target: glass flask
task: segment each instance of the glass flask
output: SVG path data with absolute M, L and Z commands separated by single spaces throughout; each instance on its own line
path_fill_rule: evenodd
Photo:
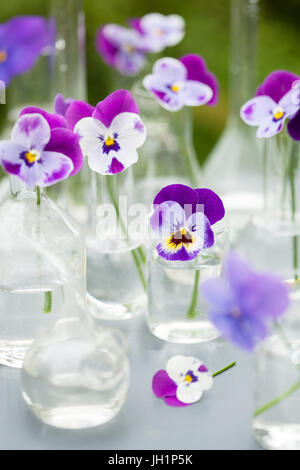
M 300 150 L 299 142 L 294 141 L 283 132 L 269 139 L 264 139 L 264 151 L 261 158 L 264 163 L 264 170 L 261 178 L 264 182 L 265 193 L 264 200 L 264 210 L 254 216 L 241 233 L 237 240 L 237 249 L 248 256 L 251 260 L 254 267 L 261 270 L 269 270 L 275 272 L 285 280 L 298 280 L 300 273 L 300 260 L 299 255 L 300 251 L 300 172 L 299 168 Z
M 86 241 L 87 245 L 87 285 L 88 295 L 91 311 L 96 317 L 112 320 L 118 320 L 135 316 L 146 310 L 147 299 L 146 292 L 145 267 L 145 257 L 143 245 L 145 232 L 144 227 L 147 210 L 140 204 L 136 204 L 134 179 L 131 167 L 119 174 L 103 176 L 95 172 L 90 171 L 91 204 L 89 206 L 91 223 L 88 228 Z
M 211 227 L 214 232 L 215 242 L 212 247 L 202 250 L 194 260 L 188 261 L 171 261 L 161 258 L 157 253 L 155 248 L 150 251 L 148 265 L 149 272 L 148 279 L 148 286 L 149 306 L 147 316 L 148 327 L 153 334 L 163 340 L 175 343 L 198 343 L 215 339 L 219 334 L 207 317 L 207 305 L 201 294 L 201 285 L 205 280 L 222 276 L 223 261 L 228 251 L 228 228 L 226 223 L 223 219 Z
M 255 134 L 251 128 L 244 123 L 240 117 L 240 107 L 254 95 L 256 83 L 257 18 L 258 8 L 258 0 L 231 0 L 231 35 L 229 81 L 230 86 L 229 93 L 229 115 L 225 129 L 206 161 L 204 169 L 204 175 L 206 186 L 217 192 L 223 200 L 231 226 L 231 234 L 233 241 L 238 233 L 246 224 L 254 213 L 262 209 L 263 205 L 263 189 L 261 179 L 261 165 L 260 152 Z
M 80 229 L 66 213 L 41 191 L 40 200 L 40 205 L 37 204 L 37 194 L 27 189 L 25 185 L 16 177 L 11 177 L 11 197 L 0 208 L 0 256 L 1 260 L 0 273 L 0 364 L 15 367 L 21 367 L 25 352 L 38 332 L 47 327 L 52 320 L 61 316 L 63 311 L 64 294 L 62 286 L 57 280 L 56 273 L 42 253 L 48 251 L 57 255 L 68 267 L 78 282 L 77 290 L 83 294 L 85 287 L 85 249 L 84 238 Z
M 143 86 L 142 81 L 137 81 L 132 88 L 132 92 L 140 108 L 140 115 L 147 129 L 147 138 L 145 143 L 139 152 L 140 156 L 139 160 L 134 168 L 137 187 L 136 188 L 138 200 L 144 203 L 150 208 L 156 194 L 166 185 L 180 183 L 189 185 L 195 188 L 201 186 L 201 172 L 194 147 L 193 142 L 193 127 L 192 110 L 187 107 L 177 112 L 170 112 L 164 109 L 155 101 L 151 95 Z
M 279 450 L 300 450 L 300 444 L 300 317 L 300 289 L 299 282 L 291 282 L 291 302 L 289 311 L 279 324 L 277 324 L 272 335 L 263 343 L 259 347 L 256 353 L 256 365 L 254 383 L 254 401 L 253 430 L 255 439 L 266 449 Z
M 56 320 L 52 319 L 52 325 L 35 340 L 25 355 L 21 378 L 21 386 L 23 398 L 33 413 L 44 423 L 58 428 L 69 429 L 83 429 L 102 425 L 113 418 L 121 408 L 126 399 L 129 382 L 129 364 L 123 346 L 123 338 L 121 333 L 95 327 L 87 313 L 86 299 L 77 288 L 77 281 L 67 267 L 63 265 L 60 258 L 53 257 L 51 252 L 51 260 L 60 274 L 60 282 L 64 292 L 62 317 Z

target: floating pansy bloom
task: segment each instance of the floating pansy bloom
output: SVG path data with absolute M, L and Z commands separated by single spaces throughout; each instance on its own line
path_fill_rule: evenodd
M 72 161 L 69 157 L 55 149 L 51 150 L 47 149 L 51 139 L 51 130 L 49 125 L 45 118 L 39 114 L 25 114 L 18 119 L 12 130 L 11 140 L 4 141 L 0 142 L 0 160 L 3 167 L 8 173 L 15 175 L 25 182 L 28 187 L 33 189 L 37 186 L 42 187 L 46 187 L 66 178 L 70 175 L 74 167 Z
M 178 355 L 171 358 L 167 363 L 166 370 L 160 370 L 153 376 L 152 385 L 152 389 L 155 395 L 159 398 L 163 398 L 167 405 L 178 407 L 190 405 L 200 400 L 204 391 L 209 390 L 213 384 L 212 374 L 200 360 L 191 356 Z
M 293 138 L 296 136 L 300 137 L 300 127 L 298 136 L 298 125 L 294 131 L 295 125 L 293 120 L 299 111 L 300 107 L 299 93 L 292 85 L 300 78 L 296 75 L 287 71 L 275 71 L 267 77 L 265 81 L 258 87 L 255 97 L 244 104 L 241 109 L 241 118 L 249 125 L 258 127 L 256 136 L 259 138 L 268 138 L 278 133 L 283 129 L 285 120 L 289 118 L 288 129 L 293 129 L 290 133 Z
M 159 59 L 154 65 L 152 74 L 145 77 L 143 83 L 145 87 L 166 110 L 173 111 L 177 111 L 186 106 L 198 106 L 206 104 L 215 104 L 217 93 L 217 82 L 214 76 L 206 70 L 204 61 L 201 57 L 193 54 L 190 54 L 179 60 L 172 58 L 167 58 Z
M 146 49 L 150 52 L 161 52 L 166 47 L 176 45 L 183 39 L 185 32 L 185 21 L 181 16 L 174 14 L 168 15 L 166 16 L 159 13 L 151 13 L 139 18 L 134 18 L 130 20 L 130 24 L 142 37 Z
M 101 102 L 94 108 L 86 103 L 81 101 L 76 101 L 71 104 L 66 114 L 66 117 L 69 127 L 75 126 L 74 130 L 80 137 L 80 144 L 84 155 L 88 157 L 88 163 L 91 169 L 103 175 L 120 173 L 137 161 L 138 157 L 137 149 L 143 144 L 146 138 L 146 129 L 138 114 L 139 109 L 131 93 L 126 90 L 117 90 Z
M 47 37 L 48 33 L 46 21 L 42 17 L 34 16 L 19 16 L 11 19 L 5 23 L 0 24 L 0 79 L 8 85 L 13 77 L 28 71 L 32 68 L 36 61 L 42 50 L 47 44 Z
M 71 103 L 75 101 L 73 98 L 64 98 L 64 96 L 60 93 L 56 95 L 54 102 L 54 109 L 55 113 L 65 116 L 66 113 Z
M 151 217 L 150 222 L 152 230 L 158 235 L 161 240 L 156 247 L 159 256 L 167 260 L 180 261 L 187 261 L 195 258 L 202 249 L 208 248 L 214 244 L 214 234 L 211 226 L 224 217 L 225 213 L 223 203 L 216 193 L 206 188 L 198 189 L 193 189 L 187 186 L 179 184 L 164 187 L 157 195 L 154 200 L 154 211 Z
M 132 76 L 137 74 L 143 67 L 145 63 L 145 50 L 140 35 L 135 30 L 127 28 L 114 24 L 106 24 L 99 29 L 96 36 L 96 49 L 101 56 L 105 63 L 115 68 L 122 74 Z
M 67 128 L 67 121 L 61 114 L 49 113 L 37 107 L 28 107 L 21 110 L 20 116 L 31 114 L 39 114 L 45 118 L 51 130 L 51 134 L 50 139 L 44 150 L 62 153 L 71 159 L 73 164 L 73 168 L 70 177 L 76 174 L 81 170 L 83 163 L 83 157 L 80 145 L 79 144 L 79 136 L 73 132 L 73 130 Z
M 202 293 L 207 300 L 210 308 L 209 317 L 212 322 L 225 338 L 231 341 L 241 348 L 248 350 L 253 350 L 257 342 L 265 338 L 268 332 L 268 324 L 271 320 L 275 320 L 285 313 L 289 303 L 287 286 L 277 277 L 269 274 L 256 273 L 237 254 L 230 254 L 227 258 L 225 264 L 225 279 L 216 278 L 205 281 L 201 288 Z

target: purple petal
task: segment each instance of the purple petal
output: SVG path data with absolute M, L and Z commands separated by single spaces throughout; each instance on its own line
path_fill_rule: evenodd
M 38 114 L 26 114 L 20 117 L 19 117 L 13 128 L 12 133 L 12 140 L 24 146 L 28 150 L 33 148 L 40 151 L 43 150 L 46 145 L 49 141 L 51 132 L 50 128 L 46 120 L 42 115 Z
M 202 57 L 196 54 L 187 54 L 179 59 L 185 66 L 187 70 L 187 79 L 199 81 L 207 85 L 211 88 L 213 92 L 213 96 L 207 104 L 211 106 L 216 104 L 218 100 L 219 88 L 217 79 L 215 75 L 207 70 L 205 61 Z
M 42 182 L 37 182 L 38 185 L 47 187 L 56 183 L 68 177 L 72 173 L 73 167 L 72 161 L 64 155 L 56 152 L 48 151 L 44 151 L 41 160 L 41 164 L 38 163 L 39 167 L 39 173 L 42 173 Z
M 104 33 L 104 27 L 101 27 L 97 32 L 96 37 L 96 41 L 95 45 L 97 51 L 104 61 L 105 62 L 109 65 L 113 67 L 115 64 L 115 57 L 118 50 L 118 48 L 108 39 Z
M 138 114 L 139 110 L 138 106 L 130 92 L 126 90 L 117 90 L 111 94 L 97 105 L 93 115 L 94 118 L 99 120 L 107 127 L 109 127 L 114 118 L 119 114 L 124 112 L 128 112 Z
M 71 159 L 74 167 L 70 175 L 73 175 L 78 173 L 82 167 L 83 163 L 83 157 L 81 149 L 79 142 L 81 138 L 76 134 L 74 134 L 71 130 L 67 129 L 62 129 L 58 128 L 53 130 L 52 131 L 50 140 L 45 149 L 46 150 L 60 153 L 65 155 Z
M 297 114 L 290 120 L 287 127 L 288 129 L 289 134 L 293 140 L 299 141 L 300 139 L 300 109 Z
M 192 405 L 194 403 L 184 403 L 178 400 L 176 396 L 168 396 L 164 398 L 165 403 L 170 406 L 177 407 L 183 407 Z
M 258 88 L 255 95 L 258 96 L 262 95 L 266 95 L 271 97 L 277 104 L 283 96 L 292 88 L 292 85 L 295 80 L 299 80 L 300 77 L 293 73 L 285 70 L 277 70 L 269 74 L 264 81 Z
M 61 127 L 62 128 L 66 128 L 67 126 L 66 122 L 63 116 L 59 115 L 60 114 L 49 113 L 40 108 L 31 106 L 33 107 L 27 107 L 23 109 L 20 113 L 20 117 L 26 114 L 39 114 L 41 115 L 45 118 L 49 125 L 51 130 L 52 129 Z
M 245 260 L 235 253 L 231 252 L 227 257 L 224 266 L 225 274 L 234 292 L 239 292 L 246 288 L 248 283 L 252 281 L 252 280 L 256 275 Z
M 224 279 L 217 278 L 213 279 L 209 279 L 204 282 L 201 287 L 201 291 L 204 297 L 211 306 L 213 310 L 217 310 L 224 313 L 224 314 L 229 312 L 233 309 L 235 305 L 235 301 L 234 297 L 232 293 Z
M 152 381 L 152 389 L 154 394 L 159 398 L 161 398 L 167 396 L 176 396 L 177 385 L 176 384 L 173 380 L 171 380 L 169 376 L 165 370 L 160 370 L 154 374 Z
M 124 170 L 124 166 L 117 158 L 113 157 L 112 160 L 111 164 L 108 170 L 108 173 L 112 174 L 116 174 L 121 172 Z
M 10 174 L 19 175 L 22 162 L 19 156 L 27 149 L 23 145 L 10 141 L 0 141 L 0 161 L 5 171 Z
M 73 130 L 78 121 L 86 117 L 92 117 L 93 113 L 95 110 L 95 108 L 87 103 L 83 101 L 78 100 L 71 103 L 66 112 L 65 118 L 67 123 L 67 127 L 72 130 Z
M 272 122 L 273 116 L 273 111 L 276 106 L 276 102 L 268 96 L 258 96 L 246 102 L 241 108 L 240 114 L 242 119 L 249 125 L 254 126 L 259 126 L 267 122 Z
M 195 190 L 194 190 L 188 186 L 180 184 L 172 184 L 174 185 L 169 185 L 163 188 L 155 197 L 153 203 L 154 205 L 159 204 L 166 201 L 171 201 L 176 202 L 181 205 L 181 206 L 185 211 L 188 218 L 195 210 L 197 205 L 198 200 L 198 196 Z
M 129 26 L 137 31 L 139 34 L 143 35 L 144 33 L 144 32 L 141 26 L 141 18 L 130 18 L 128 21 Z
M 223 203 L 220 197 L 213 191 L 205 188 L 195 189 L 198 197 L 198 204 L 204 204 L 204 213 L 208 219 L 211 225 L 215 224 L 218 221 L 222 219 L 225 215 L 225 211 Z
M 70 98 L 65 99 L 63 95 L 61 94 L 57 94 L 54 101 L 54 107 L 55 113 L 65 116 L 66 112 L 69 107 L 71 103 L 75 101 L 74 99 Z
M 152 230 L 158 233 L 162 237 L 163 235 L 167 236 L 172 233 L 175 232 L 185 225 L 186 220 L 185 213 L 183 209 L 178 203 L 171 201 L 165 201 L 157 206 L 154 211 L 150 219 L 150 222 Z

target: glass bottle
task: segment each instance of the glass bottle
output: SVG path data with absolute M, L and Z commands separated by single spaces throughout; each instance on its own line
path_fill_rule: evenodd
M 25 185 L 16 177 L 11 177 L 11 197 L 0 208 L 1 225 L 0 230 L 0 326 L 0 363 L 6 365 L 14 367 L 21 367 L 25 352 L 38 332 L 47 327 L 52 319 L 62 315 L 63 309 L 64 290 L 44 253 L 49 252 L 58 257 L 68 268 L 72 272 L 77 283 L 77 291 L 83 295 L 85 288 L 85 249 L 84 238 L 80 229 L 71 218 L 48 197 L 42 189 L 39 199 L 36 193 L 27 189 Z
M 85 298 L 78 293 L 76 284 L 68 274 L 68 269 L 64 274 L 59 266 L 58 270 L 62 273 L 61 282 L 64 287 L 64 309 L 63 316 L 52 324 L 45 332 L 36 339 L 27 352 L 24 361 L 21 379 L 21 386 L 23 398 L 33 413 L 43 422 L 54 427 L 66 429 L 83 429 L 101 425 L 112 419 L 120 410 L 126 399 L 129 383 L 129 364 L 122 343 L 123 339 L 120 333 L 117 335 L 106 329 L 100 329 L 90 322 L 86 313 L 87 307 Z
M 252 426 L 255 439 L 266 449 L 277 450 L 300 450 L 300 410 L 299 406 L 300 394 L 300 317 L 299 313 L 300 299 L 299 282 L 290 282 L 291 292 L 290 296 L 291 300 L 290 309 L 280 323 L 276 325 L 272 335 L 260 345 L 256 352 L 256 364 L 254 382 L 254 409 Z
M 254 267 L 261 270 L 269 270 L 276 273 L 286 280 L 298 280 L 300 267 L 300 193 L 299 189 L 300 181 L 300 172 L 299 168 L 300 150 L 299 142 L 293 141 L 284 131 L 269 139 L 263 139 L 264 153 L 260 156 L 264 164 L 264 169 L 261 178 L 264 182 L 264 210 L 254 216 L 242 232 L 237 242 L 237 248 L 251 259 Z
M 201 175 L 200 166 L 198 162 L 193 143 L 193 122 L 191 109 L 186 107 L 177 112 L 170 112 L 165 110 L 155 101 L 151 95 L 143 86 L 142 81 L 137 81 L 132 88 L 132 92 L 139 106 L 141 117 L 146 126 L 148 136 L 146 142 L 140 150 L 140 158 L 134 168 L 137 186 L 137 193 L 138 199 L 150 208 L 156 194 L 166 185 L 180 183 L 189 185 L 195 188 L 201 186 Z
M 240 117 L 240 109 L 243 104 L 254 95 L 256 82 L 257 32 L 258 0 L 231 0 L 231 35 L 229 80 L 230 84 L 229 95 L 229 114 L 226 127 L 216 145 L 207 159 L 204 169 L 204 175 L 207 186 L 217 192 L 223 200 L 231 225 L 231 233 L 234 241 L 236 235 L 246 224 L 252 215 L 263 207 L 263 190 L 261 182 L 261 161 L 257 140 L 252 129 L 243 123 Z
M 147 316 L 147 321 L 150 331 L 156 336 L 166 341 L 177 343 L 198 343 L 215 339 L 219 334 L 207 317 L 207 305 L 201 294 L 201 283 L 210 278 L 220 277 L 222 273 L 223 261 L 228 251 L 229 244 L 227 223 L 223 220 L 212 226 L 215 238 L 215 242 L 212 247 L 202 250 L 193 261 L 169 261 L 162 258 L 158 255 L 155 248 L 149 251 L 148 270 L 148 286 L 149 306 Z
M 118 174 L 104 176 L 90 170 L 90 222 L 86 239 L 87 247 L 87 286 L 89 303 L 93 314 L 97 317 L 113 320 L 118 320 L 132 317 L 145 311 L 147 302 L 145 274 L 145 258 L 143 245 L 144 226 L 147 210 L 144 206 L 136 203 L 134 178 L 132 167 Z

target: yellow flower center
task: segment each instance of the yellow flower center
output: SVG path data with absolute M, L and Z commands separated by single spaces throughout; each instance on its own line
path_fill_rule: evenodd
M 183 230 L 179 230 L 171 235 L 170 236 L 167 243 L 169 247 L 173 249 L 177 249 L 181 247 L 183 243 L 187 249 L 188 248 L 193 244 L 194 240 L 193 236 L 185 229 L 181 229 Z
M 179 85 L 175 84 L 171 85 L 171 90 L 176 93 L 180 90 L 180 89 Z
M 125 51 L 129 53 L 131 53 L 135 52 L 135 47 L 133 45 L 129 44 L 128 44 L 124 46 Z
M 33 163 L 38 160 L 39 160 L 40 156 L 39 152 L 35 151 L 28 151 L 27 153 L 26 151 L 25 157 L 28 163 L 32 164 Z
M 106 140 L 105 138 L 105 142 L 106 146 L 110 146 L 114 145 L 115 142 L 114 139 L 109 136 Z
M 0 50 L 0 63 L 2 63 L 6 61 L 7 59 L 7 55 L 6 51 L 2 50 Z
M 282 108 L 278 108 L 273 111 L 273 116 L 275 120 L 279 120 L 280 119 L 284 116 L 284 112 Z
M 158 37 L 160 37 L 164 35 L 164 31 L 162 29 L 158 28 L 157 30 L 156 28 L 155 35 Z
M 192 379 L 191 375 L 187 374 L 185 377 L 184 381 L 189 382 L 187 383 L 191 383 L 193 379 Z

